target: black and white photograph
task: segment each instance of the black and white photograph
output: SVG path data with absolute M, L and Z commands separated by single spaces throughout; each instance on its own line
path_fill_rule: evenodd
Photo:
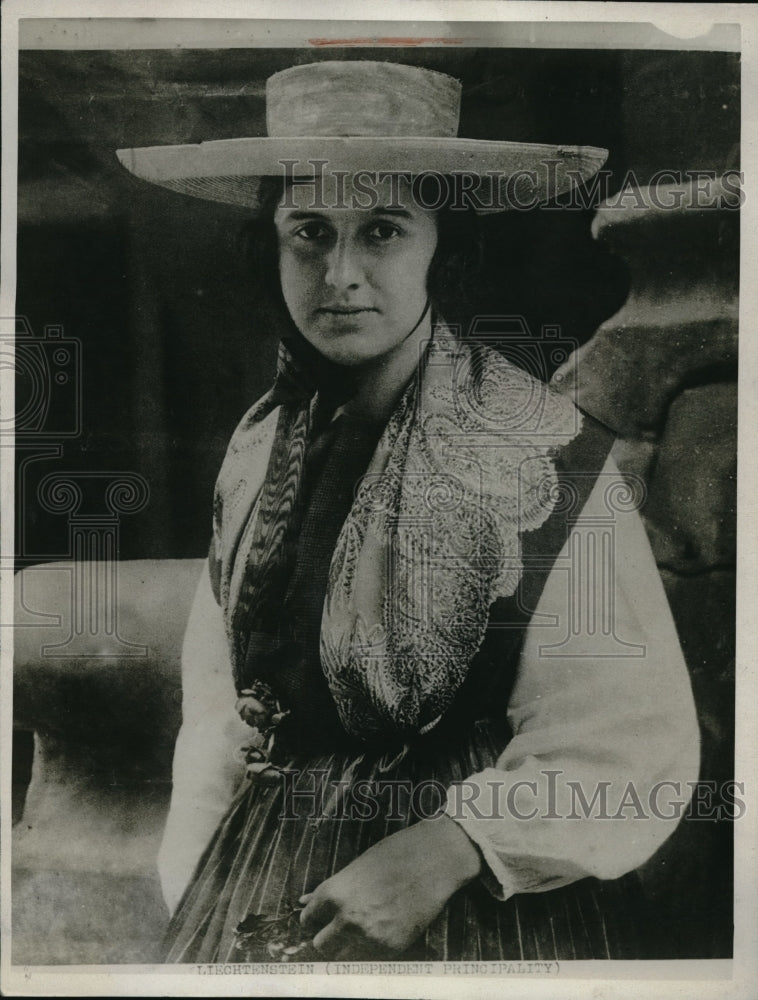
M 752 996 L 755 872 L 747 863 L 755 805 L 754 677 L 749 612 L 750 525 L 744 521 L 753 348 L 749 344 L 751 176 L 740 155 L 753 114 L 755 20 L 745 5 L 489 4 L 446 4 L 352 5 L 354 19 L 261 4 L 96 7 L 15 2 L 3 8 L 2 413 L 2 983 L 5 995 L 146 995 L 585 996 L 601 979 L 607 996 Z

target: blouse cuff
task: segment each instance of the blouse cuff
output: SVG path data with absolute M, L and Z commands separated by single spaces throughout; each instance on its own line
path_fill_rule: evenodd
M 469 777 L 466 781 L 448 788 L 445 814 L 455 820 L 479 850 L 485 865 L 479 878 L 486 889 L 499 901 L 504 901 L 518 893 L 540 892 L 563 887 L 592 873 L 583 867 L 578 859 L 554 856 L 539 856 L 530 854 L 528 831 L 511 830 L 510 846 L 498 853 L 489 834 L 493 823 L 497 823 L 501 837 L 503 822 L 528 824 L 529 817 L 517 818 L 524 811 L 517 807 L 525 804 L 517 795 L 512 803 L 515 814 L 509 818 L 500 814 L 503 804 L 496 790 L 502 790 L 503 773 L 495 780 L 496 772 L 491 771 Z
M 444 813 L 457 822 L 469 838 L 478 848 L 484 863 L 484 867 L 479 878 L 490 894 L 500 901 L 504 901 L 519 891 L 510 873 L 494 849 L 490 840 L 483 829 L 469 799 L 462 794 L 464 788 L 460 785 L 454 785 L 447 789 L 447 800 Z

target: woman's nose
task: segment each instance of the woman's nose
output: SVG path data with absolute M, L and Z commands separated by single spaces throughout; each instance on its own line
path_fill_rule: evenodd
M 327 256 L 325 278 L 326 284 L 338 291 L 359 287 L 362 277 L 361 263 L 356 249 L 348 239 L 338 238 L 330 249 Z

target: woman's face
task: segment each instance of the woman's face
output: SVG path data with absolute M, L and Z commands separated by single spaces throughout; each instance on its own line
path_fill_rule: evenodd
M 410 183 L 401 179 L 398 192 L 380 190 L 376 209 L 351 208 L 354 194 L 350 177 L 345 178 L 345 195 L 336 208 L 313 208 L 313 186 L 296 184 L 275 211 L 274 220 L 279 246 L 279 269 L 283 296 L 293 321 L 306 339 L 330 361 L 355 367 L 380 358 L 402 345 L 422 316 L 427 300 L 427 274 L 437 243 L 436 214 L 413 203 Z M 324 196 L 323 202 L 333 206 L 338 199 Z

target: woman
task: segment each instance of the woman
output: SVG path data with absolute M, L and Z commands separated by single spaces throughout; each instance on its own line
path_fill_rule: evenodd
M 619 878 L 646 861 L 673 828 L 657 802 L 663 784 L 686 804 L 687 782 L 697 777 L 697 730 L 689 683 L 659 579 L 637 514 L 609 505 L 610 435 L 567 399 L 485 346 L 467 342 L 446 326 L 438 305 L 465 248 L 451 244 L 451 229 L 464 233 L 471 211 L 498 211 L 523 200 L 526 180 L 534 197 L 547 198 L 601 166 L 603 151 L 456 139 L 460 85 L 449 77 L 412 67 L 357 61 L 299 66 L 267 82 L 268 138 L 119 153 L 134 173 L 174 190 L 249 205 L 275 242 L 278 280 L 292 331 L 282 344 L 275 386 L 243 419 L 232 438 L 217 484 L 213 544 L 188 627 L 184 661 L 184 720 L 176 751 L 174 793 L 161 859 L 168 900 L 183 894 L 168 935 L 167 960 L 185 962 L 299 957 L 356 958 L 395 955 L 431 959 L 643 957 L 641 905 L 632 880 Z M 236 689 L 236 709 L 247 727 L 246 776 L 235 793 L 228 746 L 240 742 L 240 726 L 229 716 Z M 616 573 L 606 590 L 583 558 L 613 539 L 602 566 Z M 452 192 L 447 177 L 465 165 L 467 181 Z M 324 168 L 312 178 L 297 173 L 305 158 Z

